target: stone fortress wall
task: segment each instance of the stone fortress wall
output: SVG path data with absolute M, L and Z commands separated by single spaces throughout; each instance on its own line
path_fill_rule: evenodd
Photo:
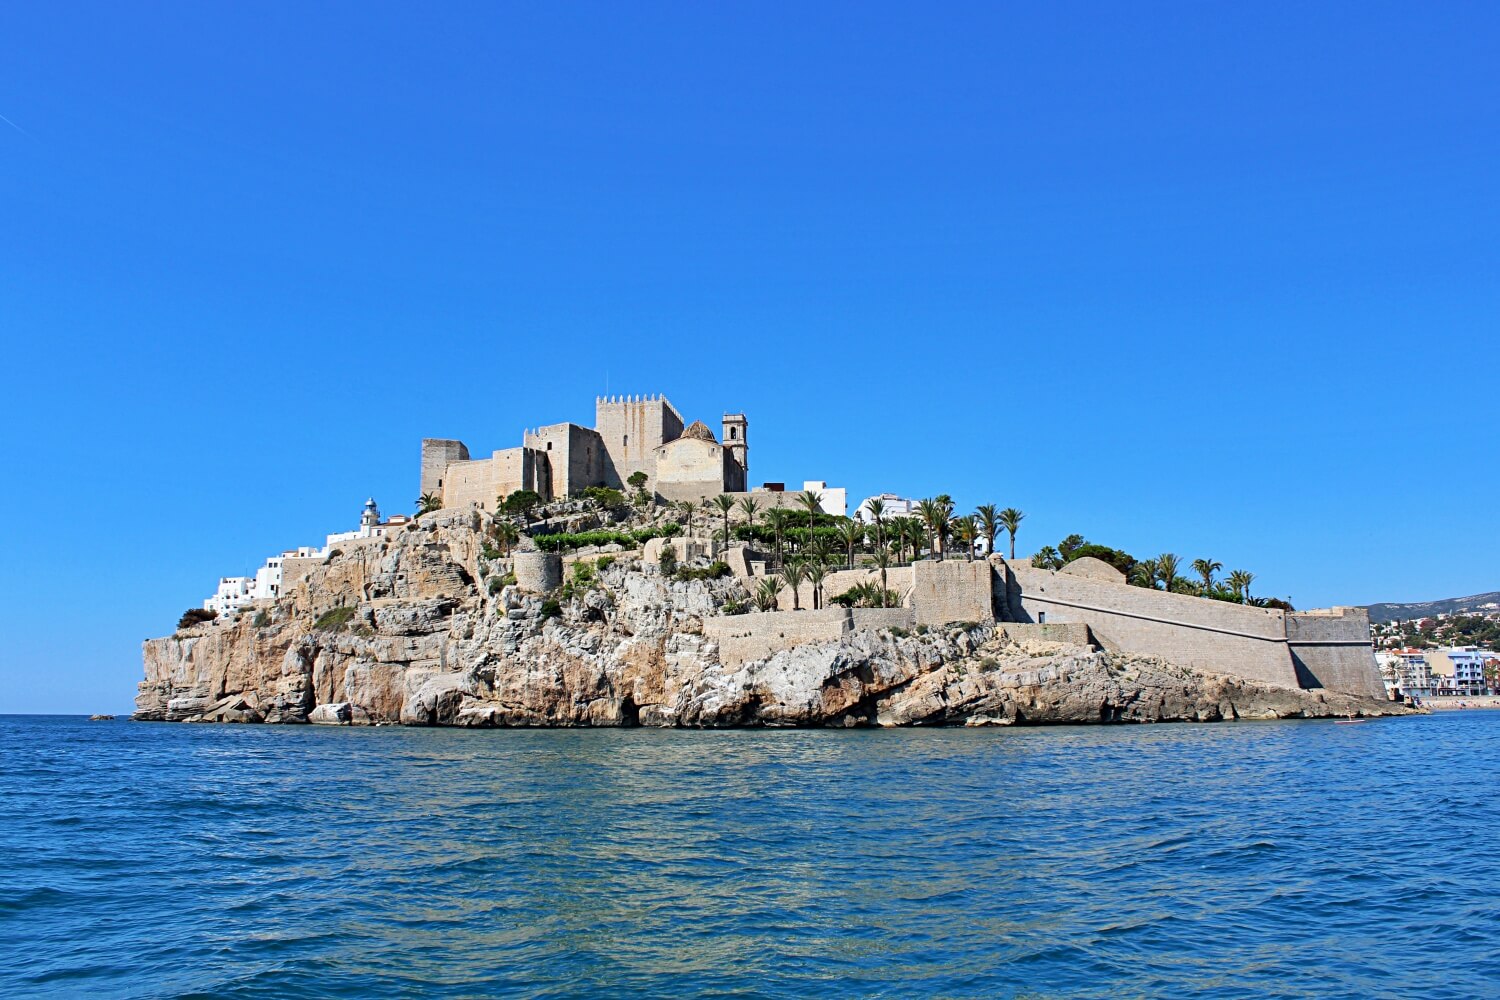
M 703 634 L 717 643 L 721 662 L 734 669 L 747 662 L 765 659 L 777 652 L 813 642 L 834 641 L 853 631 L 894 627 L 911 628 L 916 622 L 911 608 L 879 609 L 847 609 L 837 607 L 815 610 L 766 612 L 703 618 Z
M 1063 572 L 1054 572 L 996 559 L 996 603 L 1004 607 L 1007 619 L 1023 622 L 1082 622 L 1088 624 L 1097 642 L 1107 650 L 1154 655 L 1197 669 L 1230 673 L 1256 680 L 1296 687 L 1297 679 L 1287 646 L 1287 630 L 1284 612 L 1170 593 Z
M 1288 642 L 1300 685 L 1306 688 L 1320 687 L 1352 693 L 1364 693 L 1374 697 L 1385 697 L 1385 690 L 1371 653 L 1369 620 L 1367 609 L 1355 607 L 1337 607 L 1306 612 L 1294 612 L 1287 615 Z
M 1129 586 L 1119 572 L 1097 560 L 1079 560 L 1062 571 L 1042 570 L 995 555 L 986 560 L 924 560 L 887 570 L 887 584 L 902 605 L 891 609 L 847 609 L 825 605 L 857 583 L 879 581 L 879 570 L 868 567 L 832 571 L 823 582 L 824 607 L 814 610 L 813 585 L 804 581 L 795 597 L 784 587 L 777 596 L 782 611 L 749 613 L 704 619 L 705 634 L 719 642 L 725 662 L 734 666 L 806 643 L 835 640 L 847 632 L 864 628 L 934 626 L 956 623 L 994 624 L 1018 641 L 1062 642 L 1099 647 L 1111 652 L 1151 656 L 1205 672 L 1231 675 L 1290 688 L 1321 689 L 1378 698 L 1385 697 L 1370 643 L 1369 621 L 1364 609 L 1346 608 L 1290 613 Z M 723 558 L 750 595 L 769 574 L 761 557 L 741 543 L 727 547 L 709 538 L 651 539 L 643 549 L 644 562 L 656 563 L 664 546 L 671 545 L 682 560 Z

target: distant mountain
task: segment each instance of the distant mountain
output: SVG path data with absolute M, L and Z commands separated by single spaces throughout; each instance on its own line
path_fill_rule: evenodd
M 1381 623 L 1433 616 L 1440 614 L 1468 613 L 1500 611 L 1500 591 L 1464 597 L 1413 603 L 1380 603 L 1367 606 L 1372 623 Z

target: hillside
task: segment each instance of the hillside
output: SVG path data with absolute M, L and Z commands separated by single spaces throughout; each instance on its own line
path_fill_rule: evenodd
M 1373 624 L 1435 616 L 1439 614 L 1462 614 L 1500 611 L 1500 590 L 1471 596 L 1413 603 L 1379 603 L 1368 606 L 1369 617 Z
M 679 567 L 637 549 L 574 559 L 569 575 L 532 588 L 536 568 L 558 558 L 530 550 L 503 556 L 492 544 L 503 524 L 481 512 L 438 510 L 387 536 L 343 544 L 280 595 L 235 620 L 185 624 L 175 635 L 147 641 L 135 717 L 141 720 L 483 726 L 894 726 L 1141 722 L 1400 714 L 1400 706 L 1351 694 L 1289 688 L 1066 641 L 1067 627 L 994 622 L 917 625 L 911 607 L 749 612 L 752 595 L 725 563 L 709 563 L 712 540 L 689 535 L 672 542 L 688 555 Z M 586 501 L 555 505 L 570 532 L 635 526 Z

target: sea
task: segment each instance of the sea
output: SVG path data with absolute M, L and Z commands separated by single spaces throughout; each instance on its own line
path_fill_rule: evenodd
M 1324 721 L 1049 728 L 820 731 L 494 730 L 179 725 L 29 716 L 0 716 L 0 997 L 1455 997 L 1500 997 L 1500 712 L 1470 711 L 1342 725 Z

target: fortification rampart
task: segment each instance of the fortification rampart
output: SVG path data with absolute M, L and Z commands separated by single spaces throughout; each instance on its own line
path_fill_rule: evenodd
M 1290 652 L 1301 687 L 1317 687 L 1383 698 L 1384 690 L 1371 643 L 1368 613 L 1364 608 L 1341 607 L 1287 615 L 1286 624 Z
M 1155 656 L 1200 670 L 1233 674 L 1251 679 L 1293 687 L 1299 686 L 1288 648 L 1285 615 L 1280 610 L 1255 608 L 1011 564 L 1007 569 L 1006 616 L 1022 622 L 1080 622 L 1088 625 L 1095 639 L 1107 650 Z
M 917 624 L 943 624 L 953 622 L 992 622 L 996 620 L 993 599 L 993 570 L 988 562 L 961 560 L 922 560 L 912 564 L 912 585 L 910 603 L 915 610 Z
M 911 609 L 854 609 L 835 608 L 813 611 L 781 611 L 703 618 L 703 634 L 717 642 L 721 662 L 734 669 L 747 662 L 765 659 L 777 652 L 812 642 L 833 641 L 852 631 L 896 627 L 911 628 L 915 623 Z

